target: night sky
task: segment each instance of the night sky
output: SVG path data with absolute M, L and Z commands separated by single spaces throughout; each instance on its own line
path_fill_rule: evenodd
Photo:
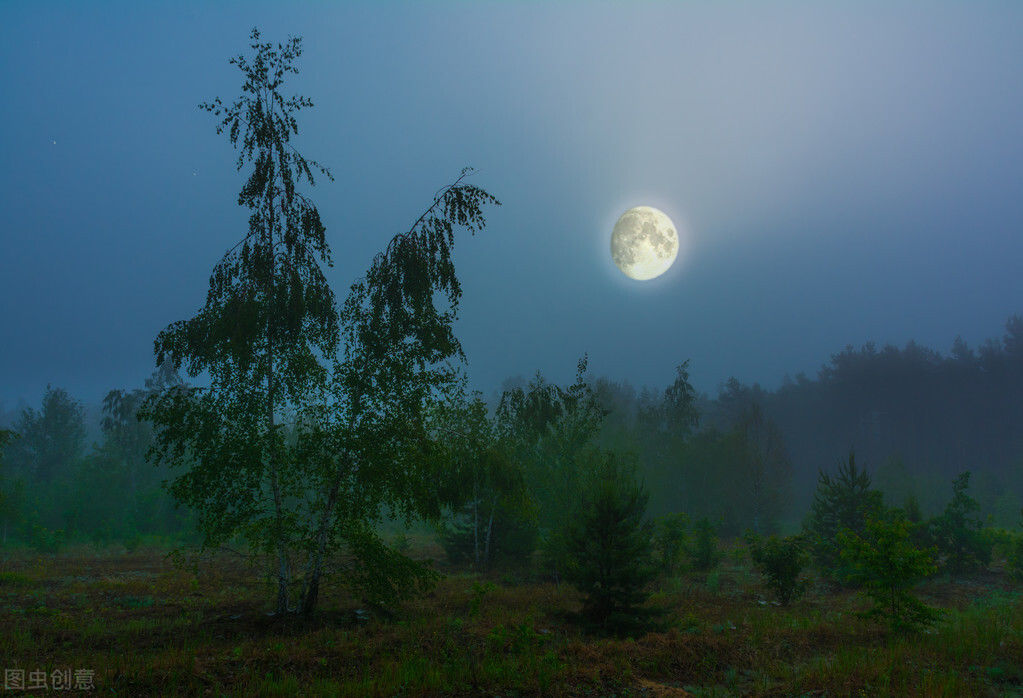
M 1023 3 L 777 3 L 769 9 L 752 3 L 316 3 L 6 2 L 0 3 L 0 396 L 8 410 L 20 398 L 37 405 L 48 382 L 92 404 L 112 388 L 140 386 L 153 369 L 152 339 L 168 323 L 193 316 L 204 301 L 210 269 L 246 231 L 248 213 L 235 202 L 245 173 L 235 171 L 235 153 L 198 102 L 238 95 L 242 75 L 227 59 L 246 50 L 253 25 L 274 43 L 299 34 L 306 49 L 291 87 L 316 103 L 300 116 L 299 151 L 331 167 L 337 179 L 307 191 L 320 209 L 337 265 L 328 274 L 340 298 L 394 233 L 405 230 L 465 165 L 479 170 L 472 180 L 501 199 L 482 235 L 458 240 L 456 262 L 465 293 L 458 327 L 474 384 L 488 393 L 510 376 L 540 371 L 555 381 L 570 381 L 579 355 L 589 352 L 591 372 L 662 389 L 688 357 L 697 389 L 713 392 L 729 376 L 771 387 L 802 370 L 810 374 L 847 344 L 917 341 L 945 352 L 959 333 L 972 345 L 1001 333 L 1005 318 L 1023 308 Z M 644 283 L 628 279 L 611 262 L 608 239 L 617 216 L 636 204 L 655 206 L 671 215 L 685 240 L 677 263 L 662 277 Z

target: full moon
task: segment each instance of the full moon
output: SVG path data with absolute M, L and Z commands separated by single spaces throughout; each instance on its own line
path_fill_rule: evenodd
M 648 280 L 663 274 L 675 261 L 679 248 L 679 238 L 675 226 L 667 215 L 658 209 L 646 206 L 638 206 L 626 210 L 617 221 L 612 231 L 610 247 L 613 261 L 624 274 L 635 280 Z

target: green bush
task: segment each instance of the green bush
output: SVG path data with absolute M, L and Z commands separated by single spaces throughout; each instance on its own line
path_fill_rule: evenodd
M 752 534 L 748 534 L 747 538 L 755 568 L 766 577 L 766 583 L 781 604 L 786 605 L 803 594 L 809 586 L 808 580 L 798 578 L 809 559 L 804 549 L 804 539 L 800 536 L 780 537 L 773 535 L 764 540 Z
M 997 539 L 994 544 L 999 546 L 1006 558 L 1005 572 L 1013 581 L 1023 582 L 1023 532 L 1017 533 L 1003 530 L 999 530 Z M 1020 514 L 1023 515 L 1023 509 Z
M 31 537 L 30 541 L 33 548 L 40 552 L 55 554 L 59 552 L 63 548 L 65 541 L 65 533 L 63 529 L 59 529 L 53 530 L 37 524 L 33 524 L 31 531 Z
M 708 571 L 714 568 L 720 560 L 721 556 L 718 551 L 718 540 L 716 530 L 707 518 L 702 518 L 695 524 L 694 539 L 688 551 L 694 569 L 700 571 Z
M 661 570 L 665 573 L 670 573 L 680 569 L 688 544 L 687 536 L 688 516 L 684 513 L 673 513 L 656 518 L 654 527 L 653 542 Z
M 933 624 L 939 618 L 939 611 L 924 604 L 909 592 L 918 582 L 936 571 L 935 550 L 918 548 L 911 542 L 910 533 L 911 525 L 900 510 L 892 510 L 882 517 L 868 519 L 863 536 L 847 530 L 838 533 L 841 557 L 850 567 L 852 579 L 863 585 L 865 594 L 874 600 L 874 607 L 864 615 L 882 620 L 893 630 L 919 629 Z

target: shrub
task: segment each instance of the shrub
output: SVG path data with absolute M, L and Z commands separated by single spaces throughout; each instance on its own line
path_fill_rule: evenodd
M 653 540 L 661 570 L 666 573 L 674 572 L 681 566 L 684 554 L 687 548 L 687 536 L 688 516 L 684 513 L 673 513 L 658 518 L 655 522 Z
M 1014 580 L 1018 582 L 1023 582 L 1023 534 L 1015 534 L 1007 552 L 1006 561 L 1006 573 Z
M 1008 576 L 1015 581 L 1019 582 L 1023 582 L 1023 532 L 1019 533 L 1015 533 L 1008 531 L 1004 531 L 1003 547 L 1006 558 L 1006 565 L 1005 570 Z M 1023 508 L 1020 512 L 1021 518 L 1021 526 L 1023 526 Z
M 707 571 L 713 569 L 721 559 L 718 550 L 718 540 L 716 530 L 707 518 L 702 518 L 695 524 L 694 540 L 688 551 L 694 569 L 701 571 Z
M 939 611 L 926 605 L 911 595 L 910 591 L 915 584 L 936 570 L 934 549 L 918 549 L 910 540 L 910 523 L 898 509 L 883 517 L 867 519 L 865 534 L 860 535 L 848 530 L 841 531 L 838 535 L 842 558 L 850 565 L 852 578 L 863 585 L 865 594 L 874 600 L 874 607 L 864 615 L 881 619 L 893 630 L 923 628 L 932 624 L 939 618 Z
M 766 583 L 781 604 L 786 605 L 803 594 L 809 586 L 808 580 L 798 578 L 809 559 L 803 547 L 805 541 L 799 536 L 780 537 L 773 535 L 764 540 L 752 534 L 748 534 L 747 538 L 755 568 L 766 577 Z
M 33 548 L 40 552 L 55 554 L 60 552 L 64 545 L 65 541 L 65 532 L 62 528 L 54 530 L 34 523 L 31 530 L 31 543 Z
M 574 516 L 570 517 L 564 537 L 567 561 L 565 579 L 584 594 L 583 617 L 603 630 L 621 630 L 638 624 L 642 614 L 638 608 L 648 597 L 643 587 L 654 577 L 651 543 L 652 525 L 644 520 L 648 495 L 636 480 L 633 469 L 621 465 L 612 454 L 605 454 L 585 482 Z

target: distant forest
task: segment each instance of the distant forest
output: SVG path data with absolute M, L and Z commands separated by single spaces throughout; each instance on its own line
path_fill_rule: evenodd
M 1015 314 L 1006 321 L 1004 335 L 972 349 L 958 336 L 947 355 L 910 341 L 904 348 L 867 343 L 858 350 L 850 345 L 830 358 L 813 379 L 801 373 L 775 390 L 745 385 L 733 378 L 724 383 L 715 398 L 703 394 L 696 402 L 700 428 L 684 447 L 670 453 L 657 444 L 635 443 L 651 494 L 652 514 L 682 510 L 732 522 L 733 533 L 752 523 L 740 509 L 753 510 L 758 497 L 767 500 L 788 529 L 795 529 L 811 500 L 820 470 L 831 472 L 854 450 L 857 462 L 865 466 L 891 506 L 903 506 L 909 497 L 915 497 L 925 513 L 937 513 L 949 498 L 951 480 L 961 471 L 973 472 L 973 491 L 992 524 L 1011 528 L 1018 523 L 1023 502 L 1023 319 Z M 619 442 L 631 435 L 642 440 L 644 415 L 652 415 L 663 396 L 646 389 L 638 393 L 628 384 L 599 379 L 594 387 L 609 415 L 605 439 Z M 735 490 L 746 488 L 746 505 Z M 776 489 L 777 498 L 766 495 Z
M 713 521 L 724 535 L 798 529 L 811 500 L 820 471 L 834 472 L 854 450 L 857 463 L 865 467 L 890 506 L 902 506 L 914 498 L 926 515 L 938 513 L 949 499 L 952 479 L 960 472 L 972 471 L 972 490 L 986 522 L 1008 529 L 1019 524 L 1023 497 L 1023 321 L 1016 314 L 1007 320 L 1004 335 L 972 349 L 958 337 L 947 355 L 910 342 L 904 347 L 866 345 L 837 352 L 812 378 L 800 374 L 774 391 L 728 379 L 715 397 L 696 395 L 688 381 L 688 364 L 680 365 L 676 382 L 665 390 L 637 389 L 625 382 L 589 377 L 585 380 L 605 415 L 598 438 L 602 447 L 635 454 L 638 472 L 650 491 L 649 516 L 679 512 Z M 0 502 L 0 539 L 47 548 L 75 540 L 109 541 L 182 540 L 191 538 L 191 516 L 178 508 L 160 483 L 171 473 L 148 464 L 144 456 L 153 439 L 151 426 L 137 421 L 133 413 L 148 393 L 180 379 L 164 370 L 136 391 L 111 391 L 102 406 L 85 408 L 59 387 L 49 388 L 41 405 L 0 412 L 0 426 L 20 434 L 7 448 L 3 471 L 5 497 Z M 538 375 L 531 381 L 515 378 L 505 381 L 503 396 L 517 391 L 524 399 L 555 388 Z

